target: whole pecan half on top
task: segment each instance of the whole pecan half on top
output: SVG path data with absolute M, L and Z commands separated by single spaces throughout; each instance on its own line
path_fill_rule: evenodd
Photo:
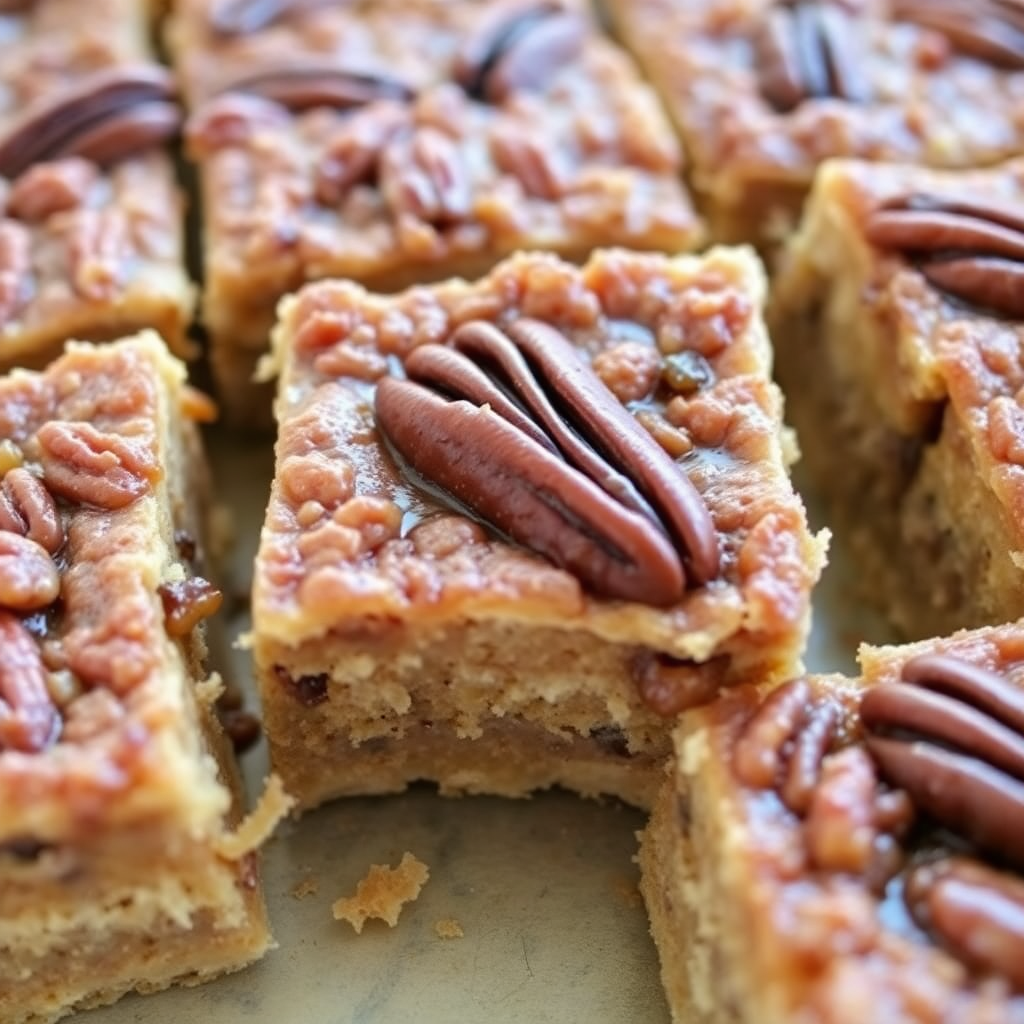
M 175 90 L 173 78 L 168 70 L 149 65 L 138 65 L 97 72 L 70 87 L 30 105 L 0 133 L 0 176 L 14 178 L 39 161 L 69 156 L 80 156 L 102 164 L 168 141 L 176 135 L 181 121 L 180 109 L 173 101 Z
M 688 582 L 704 583 L 718 574 L 719 542 L 708 509 L 688 479 L 617 400 L 564 336 L 546 324 L 523 318 L 504 332 L 481 320 L 462 325 L 452 337 L 452 347 L 431 344 L 415 350 L 405 363 L 409 380 L 386 378 L 376 388 L 375 409 L 379 426 L 399 456 L 415 472 L 515 540 L 576 575 L 589 589 L 603 596 L 663 606 L 679 601 Z
M 895 18 L 912 22 L 945 35 L 956 49 L 994 65 L 1011 69 L 1024 69 L 1024 5 L 1018 0 L 894 0 L 892 10 Z
M 940 655 L 923 655 L 908 661 L 902 670 L 902 682 L 882 685 L 866 692 L 861 707 L 867 746 L 885 778 L 909 794 L 917 807 L 941 825 L 1019 867 L 1024 863 L 1024 692 L 1000 676 L 956 658 Z
M 896 197 L 885 202 L 869 215 L 865 224 L 865 237 L 873 246 L 903 252 L 931 283 L 960 300 L 1009 317 L 1024 318 L 1024 206 L 952 195 L 915 193 Z
M 789 112 L 808 99 L 832 97 L 854 103 L 866 102 L 870 97 L 870 84 L 864 72 L 865 58 L 861 25 L 856 18 L 835 3 L 798 1 L 770 6 L 758 24 L 753 39 L 758 76 L 762 93 L 777 111 Z
M 485 13 L 464 40 L 456 55 L 453 67 L 453 78 L 472 97 L 498 104 L 515 91 L 542 89 L 561 67 L 575 59 L 582 50 L 587 27 L 582 15 L 568 10 L 556 0 L 501 0 Z

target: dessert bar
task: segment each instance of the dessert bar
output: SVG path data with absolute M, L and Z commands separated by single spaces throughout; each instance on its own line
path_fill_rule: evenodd
M 219 605 L 220 593 L 192 569 L 202 555 L 202 458 L 193 414 L 204 408 L 184 386 L 184 370 L 151 331 L 137 337 L 96 347 L 76 343 L 43 373 L 16 370 L 0 380 L 0 808 L 0 1019 L 8 1023 L 53 1021 L 73 1008 L 112 1001 L 129 990 L 153 991 L 179 980 L 190 985 L 240 967 L 262 955 L 269 942 L 251 842 L 231 832 L 242 805 L 231 749 L 213 710 L 220 684 L 206 673 L 202 620 Z
M 773 690 L 740 688 L 709 707 L 686 713 L 675 735 L 678 769 L 662 792 L 641 843 L 642 884 L 674 1021 L 683 1024 L 859 1024 L 865 1020 L 895 1024 L 1018 1024 L 1024 1020 L 1024 844 L 1024 624 L 1017 623 L 904 647 L 861 648 L 862 678 L 820 677 L 798 679 Z
M 865 591 L 910 639 L 1024 617 L 1022 480 L 1024 309 L 1021 286 L 1024 262 L 1024 160 L 986 171 L 946 172 L 849 162 L 828 163 L 821 172 L 802 227 L 787 251 L 773 293 L 770 316 L 779 374 L 813 479 L 829 500 L 833 525 L 848 537 L 856 552 Z
M 0 13 L 0 370 L 22 365 L 40 368 L 60 353 L 66 337 L 105 341 L 144 327 L 156 328 L 179 355 L 190 352 L 185 333 L 191 315 L 192 293 L 182 261 L 182 208 L 170 159 L 161 148 L 177 134 L 181 118 L 170 73 L 155 63 L 148 44 L 148 5 L 142 0 L 37 0 Z
M 785 468 L 790 451 L 760 312 L 765 284 L 760 264 L 746 249 L 674 258 L 609 249 L 579 268 L 548 254 L 517 254 L 475 284 L 457 280 L 383 297 L 341 280 L 310 285 L 283 303 L 274 354 L 280 369 L 276 473 L 256 567 L 252 640 L 273 764 L 302 806 L 338 795 L 398 791 L 416 779 L 434 780 L 444 792 L 485 792 L 514 796 L 556 784 L 649 805 L 669 747 L 669 722 L 677 712 L 751 676 L 786 677 L 798 661 L 808 626 L 809 592 L 823 561 L 823 542 L 811 536 Z
M 1014 0 L 608 0 L 613 20 L 665 101 L 687 149 L 695 192 L 715 240 L 749 241 L 770 250 L 793 228 L 818 165 L 827 158 L 844 156 L 942 167 L 981 166 L 1024 152 L 1024 124 L 1018 114 L 1024 98 L 1024 7 Z
M 518 249 L 548 249 L 578 261 L 600 244 L 677 252 L 695 247 L 702 233 L 680 179 L 680 155 L 670 127 L 627 57 L 596 30 L 582 4 L 547 2 L 480 3 L 475 0 L 372 0 L 342 4 L 243 4 L 182 0 L 168 34 L 192 112 L 186 134 L 187 151 L 198 167 L 202 193 L 206 287 L 203 316 L 212 338 L 211 359 L 230 415 L 255 418 L 270 402 L 246 386 L 267 344 L 278 299 L 306 281 L 331 276 L 350 278 L 381 292 L 458 275 L 475 277 Z

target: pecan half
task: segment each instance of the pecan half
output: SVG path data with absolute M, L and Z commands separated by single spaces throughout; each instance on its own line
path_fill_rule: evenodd
M 917 807 L 945 827 L 1016 864 L 1024 866 L 1024 836 L 1019 825 L 1024 818 L 1024 694 L 1001 677 L 954 658 L 929 654 L 910 660 L 903 668 L 904 683 L 883 685 L 865 693 L 861 709 L 868 747 L 888 781 L 907 791 Z
M 318 63 L 310 61 L 302 64 L 287 63 L 263 66 L 257 71 L 220 82 L 218 93 L 237 92 L 252 94 L 277 103 L 293 111 L 302 111 L 317 107 L 344 109 L 359 107 L 375 101 L 387 99 L 409 101 L 415 96 L 411 86 L 397 77 L 350 70 L 331 62 Z
M 578 576 L 591 590 L 606 596 L 666 606 L 680 599 L 688 578 L 703 584 L 718 573 L 719 549 L 714 524 L 699 494 L 666 454 L 635 421 L 560 333 L 542 322 L 523 319 L 510 326 L 508 335 L 479 320 L 459 327 L 452 339 L 454 349 L 430 344 L 414 351 L 405 364 L 410 380 L 384 379 L 377 387 L 375 407 L 379 425 L 399 454 L 413 469 L 516 540 Z
M 438 225 L 456 223 L 466 219 L 472 208 L 472 191 L 468 173 L 459 150 L 449 137 L 434 128 L 422 128 L 409 135 L 401 135 L 386 146 L 380 158 L 379 183 L 381 194 L 395 215 L 407 214 L 427 223 Z
M 140 65 L 96 72 L 74 85 L 31 105 L 0 134 L 0 175 L 13 179 L 35 163 L 63 156 L 77 155 L 109 161 L 140 148 L 169 140 L 176 134 L 180 121 L 177 108 L 170 102 L 174 95 L 173 78 L 168 70 L 149 65 Z
M 832 97 L 855 103 L 866 102 L 870 95 L 870 86 L 863 70 L 865 62 L 860 25 L 850 14 L 832 3 L 798 1 L 769 7 L 758 26 L 753 40 L 761 91 L 765 98 L 780 112 L 791 111 L 807 99 Z
M 523 90 L 540 90 L 565 64 L 575 60 L 583 48 L 587 25 L 580 15 L 566 10 L 557 0 L 507 0 L 493 5 L 464 40 L 455 58 L 452 76 L 471 97 L 499 104 L 512 93 Z
M 202 620 L 215 614 L 223 603 L 223 593 L 203 577 L 195 576 L 186 580 L 162 584 L 157 588 L 164 608 L 166 629 L 170 636 L 184 636 L 189 634 Z
M 913 22 L 941 33 L 960 51 L 997 66 L 1015 69 L 1024 68 L 1024 7 L 1019 0 L 893 0 L 892 13 L 896 18 Z
M 45 482 L 51 491 L 72 501 L 105 509 L 119 509 L 144 496 L 161 476 L 161 469 L 151 451 L 136 441 L 114 434 L 98 431 L 92 424 L 51 421 L 40 428 L 37 434 Z
M 47 552 L 41 545 L 19 533 L 0 531 L 0 607 L 19 612 L 31 612 L 47 607 L 56 599 L 60 591 L 60 578 L 57 568 Z
M 213 0 L 208 9 L 208 22 L 214 31 L 223 35 L 243 35 L 250 34 L 293 15 L 307 13 L 323 8 L 343 6 L 346 0 Z
M 905 887 L 905 900 L 912 916 L 920 926 L 934 935 L 953 953 L 978 971 L 1005 977 L 1018 989 L 1024 988 L 1024 958 L 1020 955 L 1024 946 L 1024 883 L 1018 878 L 964 858 L 950 858 L 920 866 L 909 875 Z
M 0 609 L 0 651 L 4 652 L 0 664 L 0 748 L 32 753 L 41 751 L 56 741 L 60 728 L 60 718 L 46 686 L 46 674 L 36 641 L 15 616 Z
M 23 468 L 14 468 L 5 474 L 0 482 L 0 530 L 20 534 L 38 543 L 52 556 L 64 545 L 65 535 L 62 519 L 54 501 L 46 487 L 34 474 Z
M 932 284 L 961 300 L 1016 319 L 1024 318 L 1024 208 L 1017 205 L 964 197 L 922 193 L 896 197 L 885 202 L 867 218 L 864 235 L 873 246 L 902 251 Z

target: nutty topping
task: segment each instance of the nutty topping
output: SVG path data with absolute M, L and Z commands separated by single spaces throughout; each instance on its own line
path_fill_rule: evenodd
M 148 65 L 98 72 L 53 96 L 47 96 L 29 107 L 0 134 L 0 176 L 15 178 L 35 163 L 66 156 L 80 156 L 102 163 L 113 161 L 131 152 L 163 143 L 176 135 L 180 120 L 178 109 L 171 101 L 174 94 L 173 79 L 167 70 Z
M 434 224 L 454 223 L 466 219 L 471 212 L 472 192 L 468 173 L 458 149 L 448 136 L 433 128 L 425 127 L 392 142 L 384 149 L 380 159 L 379 182 L 381 193 L 395 215 L 408 214 L 424 222 Z
M 494 5 L 463 42 L 454 62 L 453 77 L 471 97 L 498 104 L 515 91 L 542 89 L 560 68 L 577 57 L 582 49 L 586 28 L 581 16 L 568 11 L 556 0 L 506 0 Z
M 521 319 L 506 334 L 479 320 L 461 326 L 452 338 L 454 349 L 429 344 L 414 351 L 405 364 L 410 380 L 384 379 L 377 387 L 375 407 L 379 425 L 399 454 L 415 471 L 521 543 L 568 570 L 600 595 L 664 606 L 680 600 L 689 575 L 677 550 L 684 553 L 692 582 L 705 583 L 718 573 L 718 541 L 709 512 L 689 481 L 620 404 L 562 334 L 541 322 Z
M 36 641 L 15 616 L 0 609 L 0 649 L 4 653 L 0 663 L 0 750 L 9 749 L 30 753 L 42 751 L 56 741 L 60 728 L 60 718 L 47 690 L 45 670 Z
M 1001 677 L 951 657 L 928 655 L 910 660 L 903 668 L 903 683 L 883 685 L 865 693 L 860 710 L 867 734 L 865 742 L 887 780 L 907 791 L 916 805 L 940 824 L 1016 864 L 1024 866 L 1024 850 L 1019 823 L 1024 819 L 1024 695 Z
M 902 251 L 932 284 L 961 300 L 1016 319 L 1024 318 L 1024 208 L 1010 204 L 953 196 L 913 194 L 890 199 L 869 216 L 865 226 L 866 239 L 875 246 Z
M 1024 69 L 1024 7 L 1019 0 L 893 0 L 893 15 L 944 34 L 959 51 L 997 66 L 1015 69 Z
M 43 547 L 52 556 L 63 546 L 65 538 L 63 523 L 52 496 L 42 482 L 28 470 L 15 467 L 5 474 L 0 482 L 0 531 L 7 531 L 27 537 Z
M 854 103 L 866 102 L 870 94 L 869 84 L 863 72 L 864 61 L 859 25 L 853 17 L 834 3 L 796 1 L 770 6 L 758 27 L 754 42 L 762 94 L 779 112 L 789 112 L 808 99 L 832 97 Z
M 250 34 L 292 15 L 311 12 L 321 8 L 342 6 L 347 0 L 215 0 L 209 5 L 208 20 L 213 30 L 223 35 L 243 35 Z
M 673 718 L 686 709 L 711 700 L 720 688 L 724 670 L 728 664 L 728 657 L 719 657 L 703 663 L 677 659 L 665 654 L 646 651 L 637 656 L 632 667 L 632 674 L 644 703 L 662 717 Z
M 921 866 L 911 873 L 905 887 L 906 902 L 912 916 L 921 927 L 935 935 L 952 953 L 981 972 L 1005 977 L 1018 989 L 1024 988 L 1024 958 L 1020 955 L 1024 944 L 1024 881 L 965 858 L 949 858 Z
M 188 635 L 202 620 L 215 614 L 219 609 L 223 600 L 223 593 L 207 580 L 198 576 L 185 580 L 161 584 L 157 589 L 162 601 L 165 615 L 165 623 L 168 634 L 175 637 Z
M 19 612 L 32 612 L 46 607 L 56 599 L 60 590 L 60 579 L 58 571 L 47 551 L 35 541 L 18 533 L 0 530 L 0 607 Z
M 301 64 L 286 63 L 265 66 L 256 72 L 221 82 L 220 92 L 236 92 L 252 94 L 277 103 L 293 111 L 302 111 L 317 107 L 328 107 L 340 109 L 357 108 L 378 100 L 410 101 L 414 95 L 412 87 L 398 78 L 380 73 L 358 72 L 338 66 L 333 62 L 317 63 L 308 61 Z
M 109 510 L 122 508 L 149 493 L 151 486 L 161 477 L 161 470 L 151 451 L 131 439 L 100 431 L 90 424 L 53 421 L 43 425 L 37 434 L 45 483 L 55 493 L 73 501 Z

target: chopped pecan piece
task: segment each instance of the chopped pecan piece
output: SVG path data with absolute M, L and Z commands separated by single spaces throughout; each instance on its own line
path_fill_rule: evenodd
M 60 578 L 57 568 L 47 552 L 41 545 L 19 533 L 0 530 L 0 607 L 19 612 L 32 612 L 46 607 L 56 599 L 60 591 Z
M 506 0 L 495 4 L 465 39 L 456 57 L 453 72 L 454 78 L 470 96 L 497 104 L 516 91 L 542 89 L 561 67 L 575 59 L 582 50 L 586 29 L 582 16 L 565 9 L 557 0 Z
M 381 158 L 379 176 L 380 191 L 395 215 L 410 215 L 424 222 L 437 225 L 456 223 L 466 219 L 471 210 L 472 194 L 469 177 L 460 152 L 450 138 L 433 128 L 420 128 L 411 135 L 399 137 L 386 146 Z
M 3 653 L 0 663 L 0 750 L 9 749 L 30 753 L 41 751 L 56 741 L 60 730 L 60 718 L 47 689 L 45 670 L 36 641 L 15 616 L 0 609 L 0 649 Z
M 241 35 L 250 34 L 292 15 L 311 12 L 321 8 L 342 6 L 347 0 L 213 0 L 208 9 L 209 24 L 215 31 L 223 35 Z
M 35 475 L 23 468 L 14 468 L 7 472 L 0 483 L 0 531 L 7 531 L 25 536 L 39 544 L 52 556 L 64 545 L 65 535 L 62 519 L 54 501 L 46 487 Z
M 161 475 L 161 469 L 151 451 L 139 442 L 113 434 L 100 431 L 90 424 L 53 421 L 44 425 L 37 434 L 45 482 L 51 491 L 72 501 L 110 510 L 121 508 L 146 495 Z
M 8 213 L 23 221 L 32 223 L 41 222 L 56 213 L 76 208 L 82 204 L 98 177 L 97 168 L 86 160 L 76 157 L 48 162 L 31 167 L 13 183 L 7 202 Z
M 150 64 L 96 72 L 74 85 L 31 105 L 0 133 L 0 175 L 13 179 L 37 162 L 62 156 L 76 155 L 105 160 L 115 159 L 134 149 L 166 141 L 176 133 L 180 119 L 171 101 L 174 94 L 173 78 L 167 70 Z
M 1024 318 L 1024 207 L 951 195 L 913 194 L 893 198 L 883 204 L 869 216 L 865 226 L 866 239 L 875 246 L 902 251 L 917 265 L 924 277 L 939 288 L 961 300 L 1016 319 Z
M 1015 69 L 1024 68 L 1024 8 L 1018 0 L 893 0 L 893 15 L 944 34 L 958 50 L 997 66 Z
M 551 201 L 556 200 L 565 192 L 569 178 L 565 154 L 553 148 L 534 136 L 524 124 L 499 123 L 495 127 L 490 140 L 491 152 L 496 164 L 500 170 L 516 178 L 527 195 Z
M 5 323 L 13 319 L 31 297 L 34 289 L 34 281 L 32 259 L 32 238 L 29 229 L 23 224 L 10 220 L 0 219 L 0 323 Z
M 825 758 L 816 769 L 821 775 L 820 781 L 806 796 L 807 816 L 806 823 L 807 843 L 812 863 L 820 869 L 863 874 L 870 866 L 878 833 L 876 819 L 876 799 L 877 779 L 871 757 L 859 746 L 849 746 Z
M 454 349 L 431 344 L 415 350 L 405 364 L 410 380 L 384 379 L 376 389 L 376 410 L 379 426 L 415 470 L 515 539 L 577 575 L 591 590 L 606 596 L 664 606 L 680 599 L 688 578 L 702 584 L 717 575 L 719 556 L 717 535 L 708 510 L 688 479 L 621 405 L 563 336 L 544 323 L 523 319 L 510 326 L 508 337 L 488 322 L 476 321 L 461 326 L 452 337 Z
M 909 875 L 905 888 L 905 899 L 912 916 L 922 927 L 933 934 L 954 954 L 980 972 L 1005 977 L 1018 989 L 1024 988 L 1024 958 L 1020 955 L 1024 946 L 1024 883 L 1019 878 L 964 858 L 950 858 L 921 866 Z
M 221 606 L 223 599 L 223 593 L 207 580 L 196 575 L 186 580 L 161 584 L 158 589 L 164 609 L 167 632 L 172 636 L 183 636 L 189 634 L 202 620 L 215 614 Z
M 908 661 L 903 670 L 904 683 L 883 685 L 865 693 L 861 710 L 868 748 L 886 779 L 908 792 L 916 806 L 944 826 L 1015 864 L 1024 865 L 1024 840 L 1019 823 L 1024 819 L 1024 694 L 1001 677 L 954 658 L 928 654 Z
M 863 73 L 864 60 L 860 27 L 856 20 L 834 3 L 798 1 L 769 7 L 759 25 L 754 41 L 762 94 L 780 112 L 789 112 L 807 99 L 832 97 L 856 103 L 865 102 L 869 96 L 869 84 Z

